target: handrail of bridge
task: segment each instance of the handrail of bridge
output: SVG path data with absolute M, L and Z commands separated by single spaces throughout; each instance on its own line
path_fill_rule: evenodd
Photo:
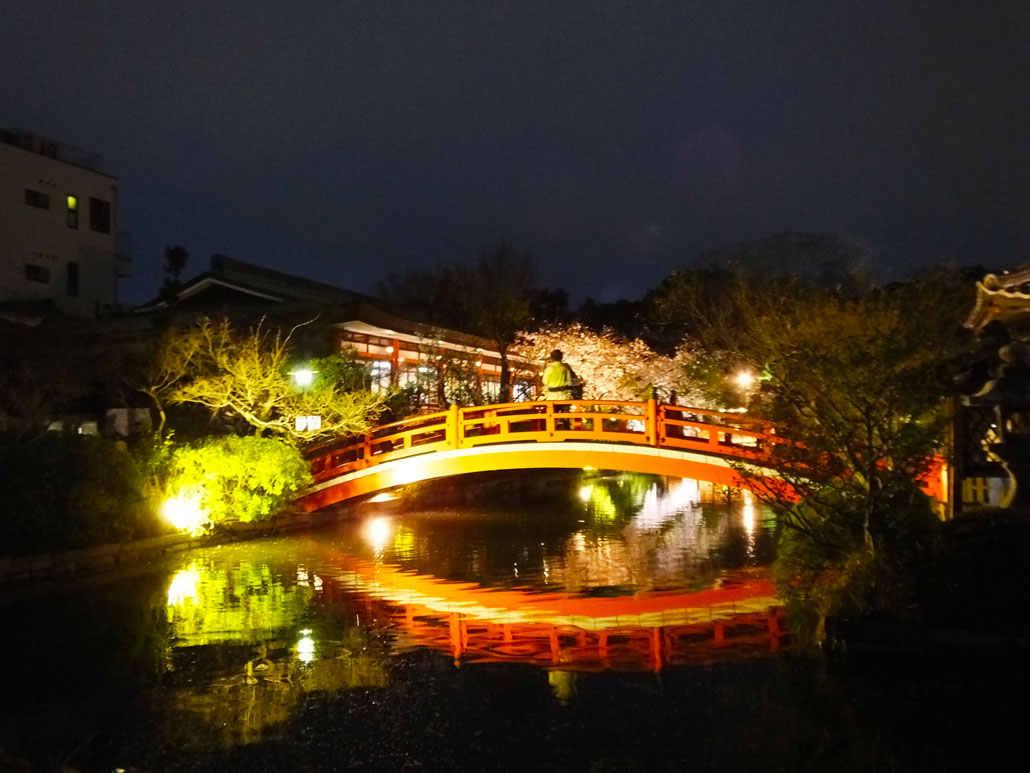
M 412 417 L 374 428 L 369 434 L 336 447 L 325 446 L 309 454 L 315 482 L 324 481 L 345 473 L 435 451 L 465 449 L 516 442 L 584 441 L 629 444 L 697 451 L 761 463 L 767 443 L 785 442 L 768 422 L 736 414 L 668 404 L 606 400 L 571 400 L 510 403 L 467 407 L 452 406 L 449 410 Z

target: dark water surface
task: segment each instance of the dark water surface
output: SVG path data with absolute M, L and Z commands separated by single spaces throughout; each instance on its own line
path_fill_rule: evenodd
M 7 601 L 0 609 L 3 649 L 0 710 L 0 769 L 75 770 L 583 770 L 929 770 L 1024 769 L 1008 756 L 1022 747 L 1026 674 L 1001 661 L 882 657 L 823 662 L 794 652 L 768 578 L 773 523 L 747 499 L 703 505 L 696 484 L 645 477 L 585 475 L 547 502 L 402 513 L 394 501 L 368 508 L 362 517 L 316 533 L 208 548 L 100 584 Z

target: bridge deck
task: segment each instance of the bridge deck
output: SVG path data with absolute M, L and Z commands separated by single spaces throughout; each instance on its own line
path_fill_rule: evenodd
M 309 510 L 384 488 L 441 476 L 495 469 L 592 466 L 691 477 L 697 465 L 711 465 L 717 481 L 739 486 L 741 481 L 725 460 L 732 459 L 762 464 L 768 444 L 784 442 L 768 423 L 727 413 L 650 402 L 592 401 L 578 400 L 503 404 L 461 408 L 410 418 L 375 428 L 359 441 L 316 452 L 311 461 L 315 484 L 301 502 Z
M 415 417 L 377 427 L 360 440 L 318 450 L 310 458 L 315 484 L 298 500 L 306 510 L 315 510 L 350 498 L 422 480 L 486 470 L 595 467 L 696 478 L 736 487 L 749 485 L 733 468 L 731 462 L 746 462 L 762 468 L 770 462 L 769 450 L 774 444 L 791 442 L 778 435 L 770 423 L 740 415 L 660 403 L 595 400 L 576 400 L 502 404 L 461 408 Z M 928 493 L 944 501 L 943 470 L 923 482 Z M 776 485 L 777 475 L 771 470 L 762 485 Z

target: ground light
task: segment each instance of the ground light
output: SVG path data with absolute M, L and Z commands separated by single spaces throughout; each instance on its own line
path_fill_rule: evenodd
M 206 512 L 200 505 L 199 500 L 195 497 L 180 494 L 165 501 L 160 510 L 162 517 L 177 529 L 190 532 L 192 534 L 198 534 L 204 530 L 204 526 L 208 521 L 208 516 Z

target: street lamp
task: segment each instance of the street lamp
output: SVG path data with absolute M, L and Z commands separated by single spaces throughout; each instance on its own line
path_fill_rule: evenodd
M 750 371 L 742 369 L 740 370 L 734 375 L 733 380 L 736 385 L 743 390 L 748 390 L 754 385 L 755 379 L 754 374 Z
M 306 387 L 312 385 L 316 371 L 309 369 L 303 368 L 290 371 L 289 374 L 294 380 L 295 384 L 299 387 Z

